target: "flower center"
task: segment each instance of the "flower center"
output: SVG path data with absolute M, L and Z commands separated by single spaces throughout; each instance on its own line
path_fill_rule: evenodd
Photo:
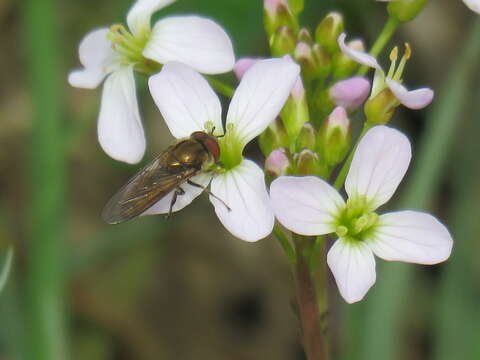
M 346 240 L 354 242 L 362 241 L 370 237 L 375 230 L 379 217 L 375 212 L 371 211 L 371 207 L 366 199 L 361 197 L 358 197 L 353 199 L 349 199 L 346 206 L 337 218 L 335 231 L 338 236 Z
M 235 130 L 235 124 L 230 123 L 226 126 L 227 128 L 224 137 L 219 139 L 220 149 L 220 160 L 226 170 L 230 170 L 241 163 L 243 156 L 242 158 L 243 145 L 236 135 Z
M 150 37 L 150 30 L 142 32 L 141 35 L 136 37 L 132 34 L 122 25 L 117 24 L 111 26 L 110 30 L 107 36 L 110 41 L 111 41 L 113 49 L 120 55 L 122 64 L 127 65 L 134 65 L 136 71 L 149 75 L 153 73 L 157 72 L 161 69 L 161 65 L 143 56 L 143 51 Z

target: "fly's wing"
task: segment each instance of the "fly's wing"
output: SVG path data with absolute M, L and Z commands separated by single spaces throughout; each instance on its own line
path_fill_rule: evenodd
M 102 215 L 103 220 L 110 224 L 117 224 L 128 220 L 141 214 L 177 187 L 199 172 L 196 168 L 187 169 L 183 169 L 179 172 L 173 173 L 167 170 L 165 160 L 171 148 L 168 148 L 153 161 L 131 178 L 126 185 L 121 188 L 109 201 L 103 210 Z

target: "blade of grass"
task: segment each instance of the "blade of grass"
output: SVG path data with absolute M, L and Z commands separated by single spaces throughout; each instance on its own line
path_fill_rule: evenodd
M 423 140 L 415 153 L 417 157 L 414 166 L 413 173 L 399 208 L 427 209 L 438 187 L 441 178 L 450 159 L 451 145 L 453 138 L 456 133 L 455 127 L 460 120 L 460 114 L 465 102 L 472 68 L 477 65 L 480 54 L 480 22 L 476 22 L 473 27 L 458 57 L 457 62 L 450 71 L 450 76 L 444 84 L 448 84 L 441 95 L 435 102 L 435 106 L 428 119 Z M 388 263 L 379 270 L 379 280 L 369 297 L 369 301 L 364 315 L 365 322 L 363 327 L 365 337 L 364 350 L 358 358 L 367 360 L 376 359 L 386 360 L 399 358 L 400 334 L 399 328 L 405 310 L 406 298 L 410 296 L 409 287 L 411 285 L 414 266 L 396 263 Z
M 480 315 L 476 293 L 478 290 L 475 264 L 477 260 L 476 243 L 478 239 L 478 201 L 480 194 L 478 187 L 478 180 L 480 176 L 480 165 L 478 161 L 478 134 L 480 134 L 480 123 L 476 117 L 480 108 L 476 102 L 477 106 L 468 108 L 469 122 L 461 137 L 460 149 L 462 161 L 458 162 L 455 168 L 456 172 L 454 180 L 453 195 L 455 200 L 452 211 L 451 229 L 455 236 L 455 246 L 453 255 L 446 269 L 438 298 L 438 305 L 436 309 L 435 345 L 434 358 L 440 360 L 459 358 L 470 360 L 478 359 L 478 324 L 480 324 Z M 474 97 L 480 96 L 479 92 Z
M 67 359 L 65 325 L 65 298 L 64 259 L 65 249 L 64 226 L 65 194 L 65 168 L 62 117 L 62 82 L 66 80 L 60 77 L 62 52 L 58 35 L 56 12 L 57 1 L 52 0 L 26 0 L 22 2 L 23 22 L 23 32 L 25 48 L 25 58 L 32 105 L 29 182 L 30 204 L 29 214 L 30 222 L 27 261 L 27 290 L 26 295 L 28 332 L 28 359 L 43 360 L 62 360 Z

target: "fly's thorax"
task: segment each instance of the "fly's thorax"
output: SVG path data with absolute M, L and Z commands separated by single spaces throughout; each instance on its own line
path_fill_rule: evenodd
M 212 157 L 202 144 L 190 138 L 180 141 L 174 146 L 168 155 L 166 162 L 171 169 L 185 169 L 192 168 L 200 170 L 203 168 L 206 163 L 210 162 Z
M 352 242 L 360 242 L 372 237 L 376 231 L 379 220 L 379 216 L 374 212 L 370 203 L 363 197 L 357 197 L 348 199 L 346 206 L 341 210 L 340 210 L 335 222 L 335 232 L 339 237 Z

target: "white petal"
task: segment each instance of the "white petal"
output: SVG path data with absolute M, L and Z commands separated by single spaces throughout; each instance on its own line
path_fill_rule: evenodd
M 89 33 L 84 37 L 79 46 L 79 55 L 80 61 L 84 68 L 72 71 L 69 75 L 68 80 L 71 86 L 82 88 L 96 88 L 110 71 L 116 55 L 115 54 L 112 48 L 111 42 L 107 38 L 108 28 L 100 28 Z
M 386 260 L 425 264 L 435 264 L 446 260 L 450 255 L 453 244 L 453 240 L 446 227 L 430 214 L 414 211 L 401 211 L 384 214 L 380 216 L 378 228 L 373 238 L 367 242 L 376 255 Z
M 230 38 L 220 25 L 209 19 L 196 16 L 177 16 L 162 19 L 155 24 L 148 42 L 144 50 L 143 55 L 148 58 L 164 64 L 170 61 L 177 61 L 189 65 L 199 72 L 207 74 L 215 74 L 227 72 L 232 70 L 235 60 L 232 44 Z
M 325 181 L 313 176 L 303 177 L 282 176 L 273 181 L 270 187 L 270 197 L 274 213 L 281 224 L 290 230 L 298 234 L 305 235 L 316 235 L 327 234 L 335 231 L 335 227 L 333 223 L 340 210 L 345 206 L 345 202 L 337 191 Z
M 296 81 L 300 71 L 300 67 L 292 62 L 284 59 L 269 59 L 259 61 L 250 68 L 243 76 L 242 80 L 233 97 L 227 115 L 227 127 L 229 123 L 235 123 L 235 131 L 238 138 L 244 145 L 257 136 L 261 134 L 272 121 L 276 118 L 283 107 Z
M 354 243 L 348 242 L 342 239 L 338 239 L 330 249 L 327 255 L 327 263 L 333 274 L 342 297 L 349 303 L 353 303 L 362 300 L 365 295 L 374 284 L 376 280 L 375 260 L 371 249 L 363 242 Z
M 205 122 L 211 122 L 215 127 L 215 134 L 219 135 L 223 134 L 223 128 L 221 118 L 221 105 L 219 99 L 205 79 L 198 73 L 186 65 L 176 62 L 172 62 L 165 65 L 160 73 L 150 77 L 149 82 L 149 86 L 151 94 L 173 136 L 177 138 L 189 137 L 195 131 L 205 131 Z
M 230 212 L 222 202 L 210 196 L 211 201 L 215 207 L 215 211 L 220 220 L 227 230 L 240 239 L 251 242 L 259 240 L 269 235 L 273 229 L 274 221 L 274 216 L 269 201 L 262 169 L 252 161 L 244 159 L 241 164 L 230 170 L 215 177 L 212 181 L 211 188 L 211 192 L 225 202 L 231 210 Z
M 411 157 L 411 147 L 408 138 L 399 131 L 385 126 L 375 126 L 362 138 L 355 152 L 345 183 L 345 188 L 350 198 L 358 195 L 367 197 L 366 198 L 370 203 L 372 211 L 389 200 L 397 188 L 408 168 Z
M 347 34 L 343 33 L 338 37 L 338 44 L 343 54 L 349 57 L 356 62 L 366 66 L 380 70 L 382 70 L 375 57 L 367 53 L 362 51 L 356 50 L 350 47 L 345 43 L 346 35 Z
M 473 11 L 480 14 L 480 0 L 463 0 L 463 1 L 467 7 L 468 7 Z
M 138 108 L 134 76 L 132 66 L 127 66 L 113 72 L 106 80 L 103 88 L 102 99 L 98 123 L 98 136 L 100 144 L 106 153 L 113 158 L 117 160 L 133 164 L 139 162 L 143 157 L 145 150 L 145 138 L 142 124 Z
M 176 196 L 178 197 L 172 209 L 173 212 L 179 211 L 188 205 L 198 196 L 203 192 L 203 189 L 192 185 L 185 183 L 180 186 L 185 192 L 185 194 Z M 166 214 L 169 212 L 170 206 L 174 193 L 174 191 L 172 191 L 142 214 L 143 215 Z M 201 174 L 192 178 L 191 181 L 200 185 L 207 187 L 212 177 L 211 175 L 205 174 Z
M 392 92 L 395 96 L 405 107 L 416 110 L 421 109 L 427 106 L 432 102 L 434 94 L 433 90 L 429 88 L 424 88 L 408 91 L 403 85 L 396 81 L 390 79 L 386 79 L 386 83 Z
M 137 0 L 131 8 L 128 13 L 127 18 L 127 23 L 131 32 L 136 36 L 140 35 L 142 32 L 150 30 L 150 23 L 152 14 L 162 8 L 167 6 L 177 0 Z

